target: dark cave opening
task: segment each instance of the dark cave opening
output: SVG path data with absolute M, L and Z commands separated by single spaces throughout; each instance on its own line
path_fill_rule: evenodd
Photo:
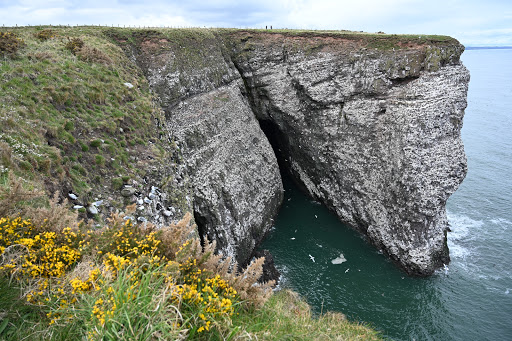
M 206 233 L 205 227 L 206 225 L 206 218 L 199 214 L 196 209 L 193 210 L 194 218 L 195 222 L 197 226 L 197 231 L 199 235 L 201 246 L 204 250 L 205 242 L 205 238 L 207 238 Z
M 273 150 L 277 160 L 280 172 L 281 178 L 287 178 L 291 177 L 289 164 L 290 149 L 289 142 L 287 137 L 281 130 L 277 124 L 270 120 L 259 120 L 260 127 L 267 138 Z
M 318 198 L 313 197 L 306 187 L 298 177 L 296 173 L 292 170 L 291 161 L 293 159 L 297 160 L 298 156 L 297 155 L 293 156 L 297 150 L 294 151 L 291 145 L 288 137 L 280 128 L 276 123 L 271 120 L 264 120 L 260 119 L 259 122 L 260 127 L 267 138 L 273 150 L 277 160 L 283 185 L 288 184 L 286 185 L 296 187 L 301 191 L 312 199 L 314 200 L 318 200 Z

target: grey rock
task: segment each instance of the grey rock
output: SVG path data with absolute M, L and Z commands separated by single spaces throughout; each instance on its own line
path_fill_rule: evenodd
M 170 140 L 179 145 L 177 152 L 184 161 L 184 168 L 173 177 L 173 186 L 183 185 L 182 177 L 190 182 L 190 189 L 183 189 L 184 207 L 192 208 L 201 234 L 216 242 L 220 252 L 244 264 L 269 230 L 282 200 L 283 190 L 276 157 L 259 124 L 276 144 L 284 165 L 314 200 L 321 202 L 337 214 L 339 218 L 367 236 L 370 241 L 409 273 L 426 276 L 449 261 L 446 239 L 447 224 L 445 203 L 465 177 L 467 167 L 460 132 L 465 107 L 469 73 L 459 61 L 464 47 L 452 41 L 442 46 L 426 45 L 390 50 L 380 50 L 332 36 L 319 36 L 310 41 L 303 37 L 251 35 L 242 32 L 228 37 L 212 35 L 199 46 L 193 41 L 187 57 L 194 56 L 195 63 L 179 65 L 181 51 L 171 45 L 157 53 L 140 45 L 129 50 L 147 77 L 152 91 L 157 95 L 167 118 L 164 125 Z
M 243 76 L 255 114 L 286 138 L 279 141 L 287 167 L 314 199 L 322 202 L 338 215 L 340 219 L 365 234 L 376 247 L 381 249 L 410 274 L 428 275 L 449 261 L 446 234 L 448 228 L 445 206 L 446 201 L 464 179 L 467 169 L 465 155 L 460 135 L 470 74 L 458 59 L 464 48 L 454 43 L 443 48 L 428 46 L 422 48 L 391 51 L 371 50 L 363 52 L 357 47 L 341 49 L 328 41 L 323 41 L 328 47 L 318 53 L 306 54 L 299 49 L 291 49 L 291 43 L 283 38 L 251 43 L 251 50 L 235 52 L 235 63 Z
M 137 190 L 133 187 L 129 186 L 125 186 L 121 191 L 121 195 L 124 197 L 129 197 L 133 195 L 136 191 Z

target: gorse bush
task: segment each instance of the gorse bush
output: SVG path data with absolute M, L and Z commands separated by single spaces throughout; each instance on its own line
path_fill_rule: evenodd
M 85 46 L 84 46 L 77 51 L 75 53 L 80 59 L 87 62 L 96 63 L 107 65 L 113 64 L 112 63 L 112 59 L 106 54 L 100 50 L 96 48 Z
M 44 29 L 34 34 L 35 37 L 41 41 L 44 41 L 57 37 L 57 33 L 53 30 L 49 29 Z
M 24 40 L 19 37 L 16 33 L 11 32 L 7 31 L 9 32 L 0 32 L 0 55 L 3 54 L 15 54 L 19 49 L 25 45 Z
M 65 46 L 65 48 L 72 52 L 72 53 L 76 55 L 84 46 L 84 42 L 82 39 L 78 38 L 69 38 L 68 36 L 68 40 Z
M 64 228 L 60 231 L 50 231 L 21 218 L 0 218 L 0 273 L 21 284 L 26 302 L 40 307 L 46 312 L 48 331 L 79 321 L 85 321 L 80 331 L 90 339 L 118 339 L 121 334 L 127 339 L 157 338 L 161 335 L 174 338 L 194 338 L 209 334 L 220 336 L 230 334 L 231 319 L 238 311 L 262 304 L 271 292 L 270 283 L 260 285 L 257 281 L 262 272 L 262 261 L 255 262 L 244 272 L 238 274 L 236 265 L 229 259 L 222 260 L 221 256 L 213 254 L 214 244 L 208 243 L 203 249 L 195 233 L 195 226 L 190 223 L 192 216 L 188 214 L 178 223 L 159 230 L 150 225 L 144 227 L 123 219 L 116 213 L 108 220 L 108 226 L 97 230 L 84 227 Z M 149 327 L 146 322 L 148 318 L 155 323 Z M 126 329 L 127 325 L 131 326 L 130 333 Z M 140 304 L 147 308 L 141 311 Z

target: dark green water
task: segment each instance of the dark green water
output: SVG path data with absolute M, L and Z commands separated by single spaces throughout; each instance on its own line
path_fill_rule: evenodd
M 448 237 L 452 261 L 450 265 L 429 278 L 412 278 L 407 276 L 369 244 L 357 233 L 341 223 L 326 208 L 312 201 L 293 186 L 289 180 L 285 180 L 285 199 L 273 231 L 262 247 L 271 251 L 283 276 L 282 287 L 290 287 L 303 295 L 317 312 L 329 310 L 342 311 L 350 320 L 367 322 L 391 339 L 402 340 L 512 340 L 512 195 L 512 109 L 512 50 L 478 50 L 465 52 L 463 59 L 472 76 L 463 131 L 463 138 L 468 158 L 469 171 L 466 180 L 448 202 L 448 216 L 452 231 Z M 347 261 L 336 266 L 330 262 L 342 253 Z

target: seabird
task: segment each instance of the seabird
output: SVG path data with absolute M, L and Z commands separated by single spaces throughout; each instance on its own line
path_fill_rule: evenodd
M 315 258 L 311 255 L 309 253 L 309 256 L 313 262 L 315 262 Z

